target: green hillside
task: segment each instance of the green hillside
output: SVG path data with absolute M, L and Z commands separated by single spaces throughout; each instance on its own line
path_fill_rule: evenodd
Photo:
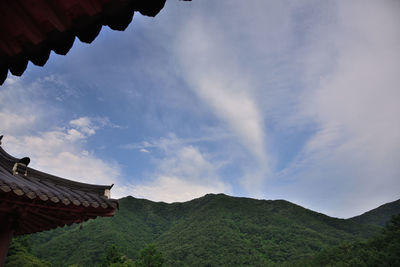
M 305 259 L 293 262 L 287 262 L 284 266 L 356 266 L 400 266 L 400 214 L 392 217 L 383 230 L 378 235 L 373 237 L 366 241 L 361 241 L 345 242 L 337 246 L 326 248 L 309 259 Z
M 247 265 L 256 266 L 306 258 L 329 246 L 337 245 L 344 241 L 359 240 L 376 234 L 381 228 L 376 226 L 359 224 L 353 221 L 328 217 L 283 200 L 258 200 L 232 197 L 221 194 L 215 195 L 211 194 L 188 202 L 168 204 L 127 197 L 120 200 L 120 209 L 113 218 L 100 218 L 84 223 L 82 229 L 77 225 L 32 235 L 31 240 L 32 253 L 42 259 L 50 262 L 55 266 L 67 266 L 73 264 L 84 266 L 92 266 L 100 262 L 107 248 L 115 244 L 123 254 L 132 259 L 137 259 L 140 250 L 148 243 L 154 243 L 163 255 L 167 266 L 220 266 Z
M 362 224 L 368 224 L 373 225 L 384 226 L 386 222 L 390 220 L 392 216 L 396 214 L 400 214 L 400 198 L 399 200 L 388 203 L 387 203 L 376 208 L 361 215 L 352 218 L 349 220 Z

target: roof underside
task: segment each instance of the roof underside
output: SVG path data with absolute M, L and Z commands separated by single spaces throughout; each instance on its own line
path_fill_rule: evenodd
M 99 216 L 104 217 L 110 217 L 114 215 L 116 209 L 110 208 L 94 208 L 90 206 L 88 207 L 64 206 L 61 204 L 49 203 L 45 203 L 39 200 L 35 200 L 33 201 L 25 197 L 19 197 L 16 195 L 11 193 L 5 194 L 0 192 L 0 215 L 12 218 L 12 222 L 14 231 L 14 235 L 18 235 L 29 234 L 48 230 L 73 224 L 74 223 L 80 223 Z
M 99 216 L 113 216 L 115 210 L 118 206 L 118 201 L 107 197 L 106 193 L 113 186 L 99 185 L 93 185 L 76 182 L 44 173 L 31 168 L 18 167 L 18 174 L 13 174 L 13 167 L 18 160 L 8 154 L 0 147 L 0 215 L 6 215 L 13 218 L 15 231 L 16 235 L 31 233 L 51 229 L 60 226 L 69 225 L 73 223 L 78 223 Z M 27 175 L 24 174 L 27 169 Z
M 77 36 L 82 42 L 91 43 L 97 36 L 104 24 L 114 30 L 123 30 L 131 23 L 135 10 L 146 16 L 155 16 L 164 6 L 166 0 L 67 0 L 1 0 L 0 5 L 0 86 L 7 77 L 9 71 L 14 75 L 21 76 L 25 70 L 29 61 L 38 66 L 43 66 L 47 61 L 51 51 L 63 55 L 67 54 Z

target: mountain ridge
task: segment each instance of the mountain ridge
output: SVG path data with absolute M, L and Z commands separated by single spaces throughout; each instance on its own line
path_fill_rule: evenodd
M 390 220 L 391 216 L 391 214 L 400 214 L 400 199 L 394 201 L 383 204 L 376 208 L 366 212 L 360 215 L 349 218 L 349 220 L 362 224 L 369 224 L 383 226 L 387 223 L 386 222 Z
M 202 197 L 185 202 L 167 203 L 134 198 L 130 196 L 120 199 L 120 209 L 113 218 L 100 218 L 86 222 L 81 230 L 75 225 L 33 235 L 32 240 L 33 253 L 40 258 L 49 261 L 55 266 L 67 266 L 73 264 L 79 264 L 83 266 L 93 266 L 99 262 L 106 249 L 113 244 L 117 245 L 123 254 L 129 258 L 136 259 L 140 250 L 148 243 L 155 243 L 166 259 L 166 266 L 204 266 L 208 264 L 215 265 L 266 265 L 309 257 L 324 248 L 346 241 L 362 240 L 372 236 L 380 231 L 380 226 L 364 224 L 348 219 L 333 218 L 305 208 L 285 200 L 257 200 L 249 198 L 235 197 L 219 194 L 208 194 Z

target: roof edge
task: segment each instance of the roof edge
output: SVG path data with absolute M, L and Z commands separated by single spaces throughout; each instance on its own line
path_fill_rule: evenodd
M 114 30 L 123 31 L 131 23 L 134 13 L 138 12 L 145 16 L 155 17 L 162 9 L 165 6 L 166 0 L 107 0 L 86 2 L 86 1 L 72 1 L 64 7 L 64 5 L 58 6 L 56 1 L 50 5 L 44 6 L 43 10 L 47 10 L 49 18 L 42 15 L 43 21 L 37 21 L 38 16 L 34 10 L 25 7 L 29 5 L 22 0 L 16 0 L 11 8 L 7 3 L 0 3 L 0 8 L 11 10 L 0 26 L 0 32 L 7 32 L 10 28 L 17 27 L 13 24 L 3 22 L 17 20 L 20 24 L 31 26 L 21 28 L 21 36 L 11 36 L 0 41 L 0 86 L 4 83 L 8 76 L 8 72 L 16 76 L 22 76 L 30 62 L 38 66 L 44 66 L 48 60 L 52 51 L 61 55 L 66 55 L 72 47 L 76 37 L 85 43 L 91 43 L 97 36 L 103 26 L 107 26 Z M 52 29 L 45 29 L 35 26 L 43 23 Z M 20 17 L 20 9 L 29 14 Z M 9 44 L 18 44 L 24 40 L 22 44 L 15 47 Z M 28 38 L 32 35 L 37 39 L 33 41 Z M 40 4 L 36 8 L 40 9 Z M 70 13 L 70 9 L 75 11 Z
M 38 178 L 42 180 L 53 182 L 57 182 L 57 183 L 74 189 L 75 188 L 84 191 L 91 191 L 95 190 L 99 192 L 107 189 L 110 190 L 114 184 L 108 185 L 99 185 L 79 182 L 54 175 L 43 172 L 29 167 L 27 168 L 29 175 Z M 0 144 L 0 160 L 5 160 L 14 163 L 18 161 L 19 159 L 11 155 L 5 151 Z

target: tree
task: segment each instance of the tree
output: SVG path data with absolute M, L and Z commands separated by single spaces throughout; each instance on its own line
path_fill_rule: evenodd
M 127 262 L 119 263 L 113 263 L 110 265 L 108 266 L 111 267 L 135 267 L 134 263 L 130 261 L 125 261 Z
M 5 267 L 47 267 L 52 266 L 48 262 L 41 260 L 30 253 L 31 249 L 29 243 L 29 236 L 21 236 L 23 237 L 14 238 L 11 245 L 9 249 L 7 259 L 6 257 Z
M 124 261 L 122 255 L 119 251 L 117 247 L 115 245 L 111 245 L 106 251 L 106 253 L 103 258 L 102 260 L 101 267 L 109 267 L 111 264 L 116 263 L 123 263 Z
M 161 252 L 157 250 L 156 246 L 153 244 L 147 244 L 145 248 L 140 251 L 140 257 L 138 261 L 137 261 L 135 265 L 139 267 L 160 267 L 164 266 L 164 260 Z

